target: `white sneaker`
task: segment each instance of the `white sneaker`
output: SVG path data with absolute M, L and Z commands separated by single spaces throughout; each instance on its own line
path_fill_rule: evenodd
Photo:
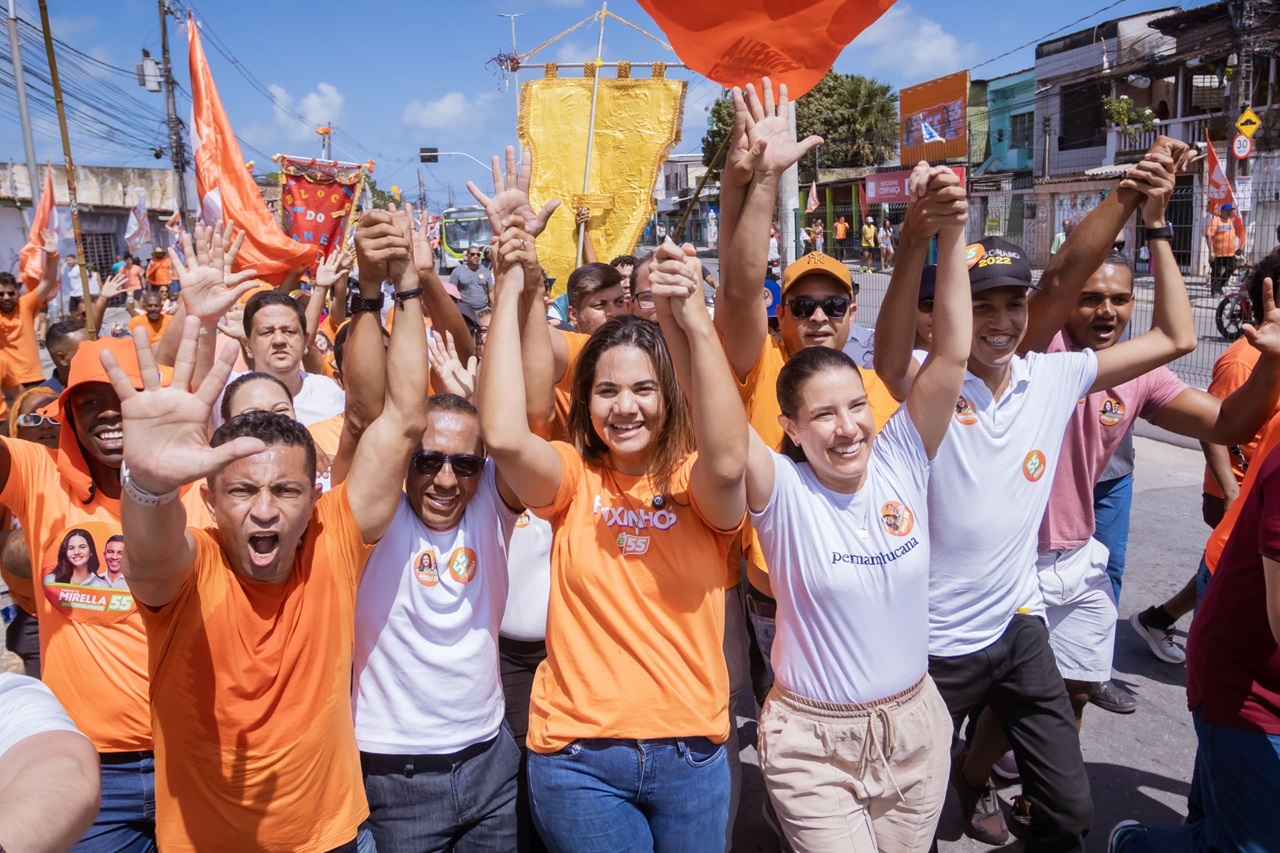
M 1172 628 L 1164 629 L 1146 625 L 1141 619 L 1142 611 L 1135 611 L 1129 618 L 1129 623 L 1135 632 L 1144 639 L 1154 655 L 1161 660 L 1173 664 L 1184 664 L 1186 659 L 1185 651 L 1173 642 L 1174 632 Z
M 992 772 L 997 776 L 1005 780 L 1013 781 L 1019 779 L 1020 775 L 1014 754 L 1011 750 L 1008 751 L 996 761 L 992 768 Z

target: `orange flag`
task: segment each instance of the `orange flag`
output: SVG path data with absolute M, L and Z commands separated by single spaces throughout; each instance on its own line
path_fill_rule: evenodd
M 213 81 L 194 19 L 189 16 L 188 35 L 192 103 L 191 135 L 201 219 L 211 225 L 220 219 L 232 222 L 246 232 L 245 240 L 236 263 L 238 269 L 255 268 L 258 278 L 279 285 L 290 270 L 307 266 L 314 261 L 316 253 L 314 246 L 297 243 L 286 236 L 268 210 L 260 192 L 250 175 Z
M 52 167 L 46 162 L 45 180 L 39 203 L 35 211 L 27 243 L 19 252 L 20 278 L 24 283 L 28 291 L 34 290 L 38 285 L 43 275 L 45 262 L 44 243 L 41 232 L 48 229 L 55 201 Z
M 768 75 L 775 86 L 785 82 L 793 100 L 810 91 L 831 67 L 843 48 L 893 5 L 894 0 L 700 0 L 639 0 L 640 5 L 648 12 L 670 40 L 676 53 L 687 66 L 725 87 L 742 86 Z

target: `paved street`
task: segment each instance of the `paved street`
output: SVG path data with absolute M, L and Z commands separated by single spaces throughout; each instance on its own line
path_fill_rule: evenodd
M 1208 532 L 1200 518 L 1202 456 L 1196 451 L 1137 437 L 1137 469 L 1125 584 L 1120 604 L 1122 622 L 1117 626 L 1116 679 L 1139 694 L 1139 710 L 1131 716 L 1114 715 L 1091 706 L 1085 713 L 1082 744 L 1095 804 L 1094 830 L 1089 839 L 1088 851 L 1103 851 L 1110 828 L 1121 819 L 1134 818 L 1152 824 L 1179 824 L 1184 816 L 1194 750 L 1194 737 L 1185 703 L 1184 668 L 1159 662 L 1125 622 L 1130 613 L 1171 596 L 1193 573 Z M 764 794 L 757 768 L 744 767 L 747 790 L 736 830 L 734 850 L 749 853 L 771 853 L 780 849 L 760 815 Z M 951 794 L 941 822 L 939 853 L 968 853 L 993 849 L 962 835 L 955 797 Z M 755 724 L 740 718 L 740 732 L 745 744 L 755 741 Z M 1000 790 L 1006 806 L 1019 789 L 1014 786 Z M 743 762 L 756 762 L 754 747 L 743 750 Z M 1180 642 L 1184 642 L 1188 618 L 1178 624 Z M 1003 849 L 1018 850 L 1022 845 L 1015 844 Z

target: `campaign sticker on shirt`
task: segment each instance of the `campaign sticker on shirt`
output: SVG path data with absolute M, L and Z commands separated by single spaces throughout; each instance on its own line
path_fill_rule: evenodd
M 1047 462 L 1043 453 L 1038 450 L 1032 450 L 1025 458 L 1022 468 L 1025 478 L 1031 482 L 1038 482 L 1043 476 L 1047 468 Z
M 974 425 L 977 421 L 977 416 L 970 402 L 964 396 L 960 396 L 956 404 L 954 417 L 957 422 L 963 425 Z
M 889 501 L 882 505 L 880 512 L 882 524 L 888 533 L 895 536 L 904 537 L 912 531 L 914 524 L 914 514 L 907 506 L 897 501 Z
M 1121 401 L 1115 398 L 1109 398 L 1101 404 L 1099 418 L 1101 423 L 1106 426 L 1111 427 L 1117 425 L 1123 420 L 1125 412 L 1123 404 Z
M 102 624 L 121 621 L 135 611 L 135 605 L 122 570 L 125 554 L 125 542 L 118 522 L 84 522 L 54 538 L 41 563 L 42 590 L 47 599 L 60 614 L 71 620 L 95 624 Z
M 528 510 L 524 510 L 517 518 L 515 522 L 515 528 L 520 529 L 528 527 L 530 523 L 530 516 Z
M 429 587 L 437 585 L 440 579 L 438 567 L 434 552 L 427 549 L 416 556 L 413 563 L 413 569 L 416 579 L 422 584 Z
M 475 576 L 478 566 L 478 557 L 471 548 L 456 548 L 451 554 L 448 561 L 449 574 L 456 580 L 462 583 L 469 583 Z

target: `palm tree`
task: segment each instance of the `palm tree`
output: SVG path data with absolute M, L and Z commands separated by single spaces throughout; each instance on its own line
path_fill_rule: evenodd
M 890 84 L 856 74 L 840 74 L 830 70 L 816 86 L 797 102 L 797 121 L 798 139 L 814 133 L 822 136 L 821 161 L 829 167 L 854 167 L 875 165 L 893 157 L 898 146 L 898 96 Z

